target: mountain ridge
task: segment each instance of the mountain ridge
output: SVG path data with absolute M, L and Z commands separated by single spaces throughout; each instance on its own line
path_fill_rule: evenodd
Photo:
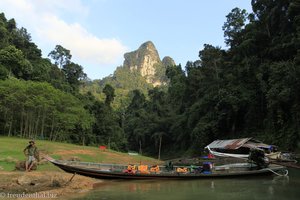
M 153 42 L 152 41 L 148 41 L 141 44 L 138 49 L 124 54 L 124 58 L 123 65 L 117 67 L 112 75 L 107 76 L 101 79 L 95 80 L 85 85 L 81 90 L 83 93 L 87 92 L 91 92 L 95 96 L 101 100 L 104 100 L 105 96 L 103 95 L 102 91 L 106 84 L 108 84 L 115 88 L 116 97 L 114 103 L 114 107 L 120 107 L 118 106 L 125 103 L 129 100 L 128 94 L 132 91 L 138 89 L 146 95 L 148 90 L 154 87 L 164 87 L 168 85 L 168 79 L 165 74 L 167 66 L 171 66 L 175 65 L 175 61 L 169 56 L 166 56 L 161 60 L 158 52 Z

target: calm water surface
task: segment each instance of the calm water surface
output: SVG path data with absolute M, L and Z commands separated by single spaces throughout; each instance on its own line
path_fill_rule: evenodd
M 218 179 L 188 180 L 163 180 L 115 181 L 105 181 L 103 185 L 93 191 L 86 196 L 81 198 L 75 198 L 74 200 L 84 199 L 89 200 L 99 199 L 102 200 L 180 200 L 194 200 L 198 199 L 205 200 L 248 200 L 300 200 L 300 170 L 289 169 L 289 177 L 268 176 L 252 178 Z

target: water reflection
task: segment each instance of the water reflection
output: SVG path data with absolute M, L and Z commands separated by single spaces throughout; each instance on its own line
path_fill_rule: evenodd
M 264 177 L 235 179 L 215 179 L 193 180 L 173 180 L 121 181 L 107 181 L 107 183 L 98 188 L 87 196 L 79 199 L 88 199 L 127 200 L 135 200 L 139 199 L 152 200 L 152 199 L 159 200 L 166 200 L 170 199 L 174 200 L 205 199 L 228 199 L 232 200 L 243 199 L 272 200 L 299 199 L 300 195 L 299 185 L 300 187 L 300 171 L 296 171 L 290 173 L 290 177 Z
M 214 181 L 211 181 L 211 189 L 214 190 L 215 186 L 214 185 Z

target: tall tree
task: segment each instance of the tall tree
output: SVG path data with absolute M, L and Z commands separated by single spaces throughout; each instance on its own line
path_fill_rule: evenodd
M 79 65 L 72 62 L 69 63 L 64 65 L 62 69 L 62 70 L 65 75 L 67 81 L 75 91 L 77 91 L 81 82 L 87 78 L 87 76 L 84 72 L 82 66 Z
M 225 39 L 225 43 L 230 46 L 233 47 L 235 47 L 236 46 L 237 38 L 239 38 L 239 35 L 243 29 L 245 25 L 245 21 L 246 21 L 248 15 L 245 9 L 235 8 L 233 9 L 232 9 L 230 13 L 226 16 L 227 20 L 224 24 L 222 28 L 224 32 Z
M 115 91 L 113 87 L 111 85 L 107 84 L 106 84 L 103 90 L 103 92 L 106 96 L 105 103 L 106 105 L 110 106 L 113 101 L 115 97 Z
M 161 158 L 161 154 L 162 140 L 163 136 L 167 133 L 161 132 L 157 132 L 153 134 L 152 137 L 156 139 L 155 140 L 156 142 L 154 143 L 158 143 L 158 160 L 162 159 Z
M 55 64 L 61 68 L 66 65 L 69 64 L 72 57 L 71 53 L 70 55 L 70 50 L 69 50 L 65 48 L 60 45 L 56 45 L 55 49 L 51 51 L 48 55 L 48 57 L 52 58 L 54 60 Z

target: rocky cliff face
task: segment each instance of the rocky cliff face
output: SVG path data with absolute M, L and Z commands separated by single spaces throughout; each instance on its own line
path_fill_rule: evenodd
M 171 66 L 176 65 L 175 62 L 171 57 L 167 56 L 163 58 L 162 63 L 164 66 Z
M 137 50 L 124 54 L 124 58 L 125 58 L 123 65 L 123 67 L 128 67 L 131 71 L 138 70 L 142 76 L 146 79 L 147 83 L 153 84 L 155 86 L 159 86 L 165 84 L 166 84 L 163 77 L 166 66 L 171 65 L 175 65 L 175 63 L 173 59 L 169 57 L 165 57 L 161 62 L 158 52 L 155 47 L 153 43 L 150 41 L 143 43 Z

